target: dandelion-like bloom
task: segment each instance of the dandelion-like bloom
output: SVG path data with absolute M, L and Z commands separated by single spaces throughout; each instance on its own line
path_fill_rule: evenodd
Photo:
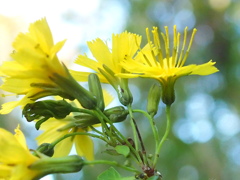
M 63 119 L 59 119 L 51 118 L 45 122 L 41 125 L 40 130 L 44 131 L 41 135 L 36 138 L 38 144 L 47 143 L 51 143 L 64 136 L 65 135 L 77 132 L 86 132 L 90 130 L 91 129 L 86 126 L 82 128 L 75 124 L 81 124 L 81 120 L 79 120 L 75 119 L 73 114 Z M 88 160 L 93 160 L 94 158 L 94 146 L 92 140 L 89 136 L 85 135 L 76 135 L 65 139 L 60 142 L 56 145 L 54 149 L 54 153 L 53 157 L 60 157 L 68 155 L 74 144 L 78 155 L 83 156 Z M 105 91 L 103 91 L 104 95 L 104 101 L 107 106 L 113 100 L 112 96 Z
M 16 134 L 14 135 L 4 129 L 0 128 L 0 179 L 5 180 L 31 180 L 37 176 L 40 172 L 41 171 L 29 169 L 30 168 L 28 167 L 40 159 L 30 153 L 27 147 L 25 138 L 19 127 L 15 130 Z
M 189 65 L 185 65 L 186 60 L 188 56 L 195 34 L 197 30 L 194 29 L 188 46 L 186 45 L 187 37 L 187 27 L 185 28 L 183 42 L 181 47 L 180 42 L 180 34 L 177 30 L 175 25 L 173 31 L 173 47 L 170 51 L 170 39 L 168 29 L 168 27 L 165 27 L 166 34 L 162 33 L 159 35 L 157 27 L 154 27 L 152 31 L 153 37 L 153 42 L 150 38 L 150 34 L 148 28 L 146 31 L 148 43 L 138 54 L 135 59 L 125 60 L 121 62 L 122 67 L 132 73 L 119 73 L 117 76 L 125 78 L 131 78 L 140 77 L 157 79 L 161 83 L 162 87 L 162 99 L 165 104 L 170 105 L 174 102 L 175 98 L 174 93 L 174 87 L 175 81 L 179 78 L 183 76 L 192 75 L 206 75 L 213 74 L 219 70 L 214 66 L 215 62 L 210 61 L 206 63 L 199 65 L 193 64 Z M 160 42 L 163 41 L 163 44 Z M 187 49 L 184 48 L 187 46 Z
M 130 92 L 128 90 L 127 79 L 122 79 L 114 75 L 125 71 L 120 65 L 122 61 L 126 60 L 127 61 L 133 59 L 138 49 L 138 45 L 141 41 L 141 36 L 127 32 L 124 32 L 120 34 L 112 34 L 112 46 L 110 49 L 104 41 L 98 38 L 96 40 L 87 43 L 90 50 L 92 54 L 96 60 L 91 59 L 85 55 L 79 55 L 75 62 L 75 63 L 86 67 L 91 69 L 95 71 L 99 77 L 101 82 L 110 83 L 115 89 L 118 93 L 121 102 L 125 105 L 132 101 Z M 86 81 L 87 79 L 86 72 L 71 71 L 71 73 L 76 80 L 81 81 Z
M 85 55 L 79 55 L 75 62 L 75 63 L 91 69 L 95 71 L 98 75 L 101 81 L 107 83 L 107 82 L 111 83 L 111 78 L 113 78 L 111 73 L 114 75 L 123 71 L 123 67 L 119 66 L 122 61 L 132 59 L 136 53 L 138 49 L 137 43 L 141 43 L 141 37 L 135 34 L 133 34 L 128 32 L 124 32 L 120 34 L 113 34 L 112 37 L 112 46 L 111 50 L 105 42 L 99 38 L 93 41 L 89 42 L 87 42 L 89 48 L 92 54 L 95 58 L 96 60 L 91 59 Z M 87 77 L 86 76 L 82 76 L 82 72 L 75 71 L 71 71 L 72 74 L 77 80 L 82 81 L 87 81 Z M 108 71 L 109 69 L 111 72 Z M 107 67 L 107 69 L 104 68 Z
M 52 35 L 47 22 L 45 18 L 30 25 L 28 33 L 22 33 L 18 35 L 13 44 L 14 50 L 11 56 L 14 60 L 4 62 L 0 69 L 0 73 L 3 77 L 3 84 L 0 88 L 5 91 L 11 92 L 14 95 L 26 95 L 19 101 L 10 102 L 3 104 L 2 108 L 0 111 L 1 114 L 6 114 L 8 113 L 17 106 L 23 106 L 40 98 L 50 95 L 59 95 L 66 98 L 72 98 L 71 96 L 63 91 L 62 90 L 51 78 L 56 74 L 62 77 L 68 78 L 68 74 L 65 67 L 59 60 L 57 56 L 57 52 L 61 49 L 65 42 L 65 40 L 54 44 Z

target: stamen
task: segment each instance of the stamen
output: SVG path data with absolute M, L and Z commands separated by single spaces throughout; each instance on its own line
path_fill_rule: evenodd
M 169 33 L 168 28 L 166 25 L 165 28 L 166 35 L 165 42 L 165 48 L 166 52 L 167 64 L 169 68 L 170 66 L 170 53 L 169 38 Z
M 154 54 L 154 51 L 152 47 L 152 44 L 150 36 L 149 30 L 150 29 L 146 28 L 146 31 L 148 43 L 150 47 L 151 51 L 152 58 L 154 61 L 155 66 L 159 65 L 158 64 L 156 58 Z M 152 64 L 151 65 L 152 67 Z
M 184 52 L 186 42 L 187 36 L 187 32 L 188 28 L 187 26 L 184 30 L 184 40 L 183 41 L 181 53 L 178 61 L 177 67 L 179 67 L 183 65 L 182 60 Z
M 184 56 L 183 61 L 182 61 L 180 66 L 183 66 L 185 63 L 187 58 L 192 45 L 193 39 L 194 41 L 194 37 L 197 31 L 198 30 L 194 28 L 192 34 L 188 47 L 188 48 Z
M 177 34 L 176 25 L 174 25 L 173 30 L 173 45 L 172 60 L 172 67 L 174 67 L 176 62 L 177 50 Z
M 157 54 L 159 62 L 161 67 L 163 67 L 163 62 L 162 64 L 163 59 L 161 45 L 160 37 L 159 36 L 158 29 L 157 27 L 153 27 L 152 34 L 153 32 L 154 42 L 154 43 L 157 48 L 157 52 L 158 50 Z
M 177 38 L 177 43 L 176 54 L 174 67 L 176 67 L 176 65 L 178 62 L 179 49 L 180 45 L 180 39 L 181 35 L 178 31 Z
M 137 41 L 137 39 L 135 36 L 135 40 L 137 45 L 140 52 L 143 56 L 146 63 L 150 66 L 152 66 L 150 62 L 146 56 L 142 51 L 143 51 Z M 146 28 L 146 33 L 147 37 L 150 37 L 148 28 Z

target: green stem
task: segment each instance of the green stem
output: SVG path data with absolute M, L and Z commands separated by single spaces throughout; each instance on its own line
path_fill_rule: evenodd
M 109 124 L 114 131 L 116 133 L 117 137 L 118 138 L 120 143 L 124 142 L 130 149 L 131 151 L 134 155 L 139 163 L 143 161 L 142 160 L 139 154 L 136 150 L 130 143 L 122 134 L 114 125 L 113 122 L 110 121 L 105 115 L 102 111 L 97 109 L 97 111 L 101 117 L 102 117 L 106 120 L 107 124 L 108 122 Z
M 60 142 L 65 139 L 72 136 L 79 135 L 84 135 L 91 136 L 91 137 L 100 139 L 106 142 L 106 139 L 104 137 L 100 136 L 99 136 L 95 134 L 84 132 L 75 132 L 73 133 L 64 135 L 64 136 L 58 139 L 52 143 L 51 144 L 52 149 L 54 146 L 55 146 Z
M 105 121 L 106 121 L 105 117 L 101 110 L 97 109 L 94 111 L 94 112 L 97 117 L 101 123 L 102 127 L 102 130 L 103 134 L 106 134 L 105 137 L 109 138 L 112 143 L 114 141 L 113 138 L 112 132 L 110 131 Z M 99 113 L 100 112 L 102 113 Z
M 133 132 L 134 137 L 135 145 L 138 145 L 137 140 L 138 137 L 142 150 L 143 161 L 145 165 L 149 166 L 149 165 L 147 157 L 146 151 L 141 135 L 135 120 L 133 115 L 133 111 L 131 105 L 128 105 L 129 114 L 131 119 L 130 122 L 131 120 L 131 124 Z M 139 152 L 138 146 L 136 146 L 136 151 Z
M 135 126 L 133 114 L 132 110 L 131 105 L 126 106 L 128 107 L 128 109 L 130 117 L 130 123 L 132 128 L 133 136 L 135 144 L 135 148 L 138 153 L 139 150 L 137 138 L 137 129 L 136 128 L 138 127 Z
M 104 133 L 103 133 L 95 128 L 96 127 L 90 126 L 88 127 L 92 129 L 91 130 L 103 136 L 104 137 L 105 136 Z
M 146 112 L 142 110 L 138 109 L 134 109 L 133 112 L 136 112 L 141 113 L 145 115 L 149 121 L 153 134 L 155 143 L 155 153 L 157 152 L 157 148 L 159 143 L 159 135 L 158 130 L 155 124 L 153 117 L 151 116 Z
M 167 137 L 170 131 L 171 123 L 170 113 L 171 105 L 167 105 L 166 107 L 166 111 L 167 123 L 165 132 L 159 144 L 158 145 L 156 153 L 154 157 L 153 166 L 154 168 L 156 165 L 157 161 L 161 148 Z
M 130 167 L 125 166 L 118 163 L 114 161 L 100 160 L 96 160 L 92 161 L 84 161 L 83 164 L 86 165 L 91 165 L 100 164 L 104 164 L 116 166 L 124 169 L 128 171 L 139 173 L 140 173 L 137 169 Z

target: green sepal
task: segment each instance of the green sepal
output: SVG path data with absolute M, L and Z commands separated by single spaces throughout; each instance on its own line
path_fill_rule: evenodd
M 163 103 L 164 103 L 168 106 L 170 106 L 175 100 L 175 93 L 174 89 L 175 81 L 177 79 L 173 78 L 169 78 L 169 80 L 164 83 L 160 83 L 162 84 L 162 99 Z
M 49 143 L 44 143 L 42 144 L 35 150 L 50 157 L 52 157 L 54 153 L 54 147 L 50 145 L 52 144 Z
M 117 92 L 120 103 L 124 105 L 125 106 L 130 105 L 128 104 L 132 104 L 133 100 L 133 97 L 128 85 L 128 79 L 126 79 L 122 78 L 119 86 L 118 87 Z
M 96 74 L 93 73 L 88 76 L 88 84 L 90 92 L 92 92 L 92 94 L 96 97 L 97 103 L 97 107 L 102 111 L 103 111 L 105 107 L 103 93 L 101 84 L 99 78 Z
M 117 89 L 117 87 L 119 83 L 119 79 L 115 76 L 114 75 L 114 74 L 107 66 L 103 64 L 103 69 L 99 68 L 98 69 L 99 71 L 107 80 L 113 87 L 116 91 Z
M 160 100 L 161 96 L 161 88 L 159 84 L 153 84 L 150 89 L 149 91 L 147 105 L 147 111 L 152 117 L 157 113 Z
M 58 87 L 54 86 L 50 84 L 42 83 L 33 83 L 29 85 L 32 87 L 33 87 L 42 89 L 43 90 L 31 96 L 29 96 L 30 99 L 35 100 L 48 96 L 59 96 L 65 99 L 74 100 L 75 98 Z
M 80 171 L 83 167 L 84 165 L 84 161 L 80 156 L 74 155 L 70 155 L 72 156 L 68 156 L 59 158 L 43 158 L 38 160 L 32 164 L 28 167 L 29 169 L 34 170 L 39 172 L 38 176 L 33 179 L 33 180 L 37 180 L 49 174 L 60 173 L 71 173 Z
M 115 106 L 117 107 L 113 107 L 108 109 L 104 111 L 104 113 L 113 123 L 120 122 L 124 121 L 127 117 L 127 115 L 130 113 L 122 106 Z
M 82 106 L 83 107 L 87 109 L 95 109 L 97 106 L 97 101 L 93 94 L 81 86 L 71 75 L 68 70 L 66 66 L 64 66 L 65 69 L 68 76 L 69 77 L 64 77 L 56 73 L 49 77 L 52 81 L 58 85 L 62 90 L 76 99 L 77 99 Z

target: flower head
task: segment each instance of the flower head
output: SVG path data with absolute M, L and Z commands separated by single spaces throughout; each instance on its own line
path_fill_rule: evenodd
M 51 158 L 42 154 L 39 152 L 35 151 L 36 155 L 31 154 L 27 147 L 25 137 L 21 130 L 19 126 L 15 130 L 16 134 L 14 135 L 4 129 L 0 128 L 0 180 L 27 180 L 38 179 L 46 175 L 54 173 L 69 173 L 76 172 L 81 170 L 83 166 L 83 159 L 78 156 L 70 156 L 59 158 Z
M 4 129 L 0 128 L 0 179 L 18 180 L 25 179 L 32 179 L 37 176 L 40 172 L 37 170 L 33 170 L 29 169 L 29 166 L 39 160 L 40 159 L 30 153 L 27 147 L 24 135 L 18 127 L 15 131 L 17 133 L 14 135 Z
M 174 101 L 174 85 L 176 80 L 180 77 L 188 75 L 208 75 L 216 72 L 219 70 L 214 66 L 215 62 L 210 61 L 206 63 L 199 65 L 193 64 L 189 65 L 185 65 L 186 60 L 188 56 L 195 34 L 197 30 L 194 29 L 188 46 L 186 45 L 187 37 L 187 27 L 185 28 L 182 46 L 180 43 L 180 34 L 177 30 L 175 25 L 173 31 L 173 37 L 172 50 L 170 50 L 170 39 L 168 29 L 168 27 L 165 27 L 165 34 L 161 33 L 159 36 L 158 30 L 155 26 L 152 31 L 153 39 L 151 41 L 149 30 L 146 28 L 148 43 L 138 54 L 135 59 L 125 60 L 121 62 L 122 67 L 132 73 L 119 73 L 117 76 L 125 78 L 143 77 L 148 78 L 152 78 L 156 79 L 161 83 L 162 87 L 162 96 L 164 104 L 171 105 Z
M 99 126 L 98 123 L 100 123 L 97 119 L 91 116 L 86 116 L 82 114 L 78 115 L 79 114 L 72 114 L 63 119 L 59 119 L 51 118 L 49 119 L 41 125 L 40 130 L 44 131 L 41 135 L 36 138 L 38 144 L 48 143 L 52 143 L 65 135 L 77 132 L 86 132 L 92 130 L 87 126 L 97 124 L 94 126 Z M 60 157 L 68 155 L 73 146 L 74 144 L 78 155 L 83 156 L 88 160 L 92 160 L 94 159 L 93 154 L 93 144 L 92 140 L 89 136 L 85 135 L 76 135 L 65 139 L 60 142 L 56 145 L 54 149 L 54 153 L 53 157 Z M 103 91 L 104 95 L 104 101 L 107 106 L 112 100 L 112 96 L 111 96 L 105 91 Z
M 52 35 L 49 27 L 45 18 L 30 25 L 29 32 L 25 33 L 20 33 L 15 40 L 13 44 L 14 50 L 11 56 L 14 60 L 4 62 L 0 69 L 0 73 L 3 78 L 3 82 L 4 82 L 0 88 L 5 91 L 11 92 L 14 95 L 26 95 L 19 101 L 9 102 L 4 104 L 0 113 L 4 114 L 8 113 L 15 107 L 20 105 L 23 106 L 40 98 L 51 95 L 58 95 L 70 99 L 74 99 L 71 94 L 67 93 L 55 83 L 53 79 L 57 75 L 61 77 L 69 78 L 69 74 L 66 68 L 59 60 L 57 56 L 57 52 L 61 49 L 65 42 L 65 40 L 54 44 Z
M 133 58 L 138 50 L 138 45 L 141 41 L 141 37 L 135 34 L 134 34 L 128 32 L 124 32 L 120 34 L 112 34 L 112 48 L 108 47 L 107 43 L 100 39 L 99 38 L 91 42 L 88 42 L 88 46 L 92 54 L 96 60 L 91 59 L 85 55 L 79 55 L 75 62 L 80 65 L 84 66 L 93 70 L 96 72 L 102 82 L 109 83 L 114 87 L 118 94 L 120 99 L 121 103 L 125 105 L 132 102 L 132 97 L 130 92 L 128 88 L 128 84 L 127 79 L 123 79 L 114 75 L 125 71 L 120 65 L 123 60 L 127 61 L 133 59 Z M 79 81 L 86 81 L 87 79 L 86 72 L 71 71 L 71 74 Z
M 133 58 L 136 53 L 138 49 L 137 43 L 140 43 L 141 39 L 141 37 L 135 34 L 130 33 L 126 32 L 124 32 L 120 34 L 113 34 L 112 37 L 112 48 L 109 48 L 107 44 L 102 40 L 99 38 L 93 41 L 87 43 L 90 50 L 92 54 L 96 60 L 94 60 L 90 58 L 86 55 L 79 55 L 75 62 L 77 64 L 84 66 L 93 70 L 98 74 L 101 81 L 107 83 L 111 83 L 111 78 L 115 78 L 111 76 L 114 75 L 123 71 L 123 69 L 120 65 L 120 63 L 124 60 L 128 60 Z M 87 77 L 81 72 L 75 71 L 71 71 L 72 74 L 77 80 L 82 81 L 87 81 Z

